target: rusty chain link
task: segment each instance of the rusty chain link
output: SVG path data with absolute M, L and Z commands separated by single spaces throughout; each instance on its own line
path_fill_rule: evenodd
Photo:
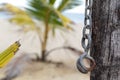
M 89 53 L 90 51 L 92 40 L 91 38 L 92 34 L 92 16 L 91 18 L 92 12 L 92 8 L 93 0 L 86 0 L 85 9 L 85 13 L 84 24 L 83 33 L 82 42 L 81 43 L 84 50 L 84 52 L 77 61 L 77 67 L 79 71 L 83 73 L 87 73 L 92 70 L 93 70 L 93 69 L 95 66 L 95 62 L 93 58 L 91 57 Z M 91 66 L 89 68 L 85 66 L 84 61 L 83 63 L 83 59 L 86 59 L 90 61 L 91 62 Z

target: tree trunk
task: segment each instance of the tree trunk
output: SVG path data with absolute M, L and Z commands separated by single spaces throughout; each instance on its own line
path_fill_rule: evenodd
M 49 30 L 48 23 L 44 23 L 46 24 L 45 27 L 44 36 L 44 40 L 42 44 L 42 61 L 43 61 L 47 60 L 45 58 L 46 49 L 48 37 Z
M 49 32 L 49 23 L 48 25 L 50 11 L 49 9 L 47 12 L 46 10 L 46 16 L 44 24 L 45 22 L 45 24 L 44 37 L 43 35 L 44 39 L 44 40 L 42 44 L 42 61 L 45 61 L 46 59 L 46 51 L 47 43 Z
M 96 62 L 96 67 L 91 73 L 91 80 L 120 80 L 120 0 L 93 0 L 93 12 L 92 16 L 93 20 L 93 32 L 92 36 L 93 42 L 92 47 L 91 54 L 94 58 Z

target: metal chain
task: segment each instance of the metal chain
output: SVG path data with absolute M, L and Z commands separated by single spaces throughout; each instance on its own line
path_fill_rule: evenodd
M 92 40 L 91 38 L 92 34 L 92 16 L 91 18 L 92 12 L 92 8 L 93 0 L 86 0 L 85 8 L 85 12 L 84 25 L 83 32 L 82 43 L 81 43 L 84 50 L 84 52 L 80 57 L 77 62 L 77 67 L 79 71 L 83 73 L 87 73 L 93 69 L 95 65 L 95 61 L 94 60 L 90 55 L 89 53 L 90 51 Z M 88 68 L 84 65 L 83 60 L 83 59 L 87 59 L 91 62 L 91 66 Z

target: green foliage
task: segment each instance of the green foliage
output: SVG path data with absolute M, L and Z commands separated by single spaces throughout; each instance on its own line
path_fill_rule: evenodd
M 58 8 L 56 8 L 60 11 L 63 11 L 74 8 L 75 7 L 81 4 L 81 0 L 62 0 Z
M 19 27 L 22 27 L 25 32 L 32 30 L 35 30 L 36 26 L 34 22 L 30 16 L 23 10 L 17 7 L 10 4 L 6 4 L 8 3 L 4 4 L 4 5 L 1 9 L 1 11 L 5 11 L 11 14 L 13 14 L 13 17 L 8 20 L 11 22 L 13 22 L 19 25 L 21 26 Z M 24 27 L 24 25 L 28 26 L 29 27 Z
M 0 11 L 6 11 L 13 14 L 26 14 L 26 12 L 17 7 L 12 5 L 13 4 L 6 3 L 0 8 L 1 10 Z
M 14 16 L 9 20 L 12 22 L 14 22 L 20 25 L 26 25 L 30 26 L 23 30 L 27 31 L 34 30 L 37 32 L 37 33 L 41 42 L 42 54 L 42 60 L 45 61 L 46 53 L 47 41 L 49 37 L 49 34 L 48 36 L 50 29 L 53 33 L 54 36 L 55 34 L 55 29 L 58 28 L 62 30 L 67 29 L 67 30 L 71 30 L 73 29 L 69 26 L 67 25 L 73 23 L 70 19 L 63 15 L 62 12 L 66 10 L 71 9 L 81 4 L 80 0 L 61 0 L 61 1 L 58 5 L 58 7 L 55 7 L 56 3 L 56 1 L 59 1 L 57 0 L 28 0 L 28 7 L 25 8 L 26 11 L 23 10 L 16 7 L 12 5 L 8 4 L 5 5 L 5 10 L 9 10 L 7 11 L 10 12 L 14 14 Z M 42 36 L 41 37 L 40 31 L 33 20 L 33 19 L 44 22 L 44 31 Z M 23 28 L 25 28 L 24 26 Z
M 69 26 L 67 25 L 72 23 L 72 21 L 71 20 L 62 14 L 62 10 L 63 11 L 73 8 L 78 5 L 80 4 L 79 0 L 62 0 L 60 4 L 59 4 L 57 8 L 56 9 L 55 4 L 57 0 L 29 0 L 28 3 L 29 7 L 26 8 L 27 12 L 34 18 L 38 20 L 40 20 L 44 22 L 45 26 L 44 34 L 43 35 L 43 39 L 44 37 L 42 44 L 42 59 L 44 62 L 46 58 L 45 54 L 46 55 L 45 51 L 46 51 L 48 36 L 50 29 L 52 30 L 53 35 L 55 35 L 55 29 L 58 28 L 60 29 L 64 27 L 65 29 L 69 30 L 73 29 Z
M 30 12 L 30 16 L 31 15 L 35 18 L 39 20 L 45 21 L 46 19 L 47 18 L 48 18 L 49 23 L 54 24 L 56 24 L 62 26 L 62 25 L 61 21 L 60 21 L 58 16 L 56 14 L 52 6 L 50 8 L 50 5 L 46 5 L 48 4 L 44 2 L 47 0 L 42 1 L 44 0 L 30 0 L 29 2 L 29 6 L 31 7 L 27 8 L 26 8 L 28 12 L 29 14 Z M 49 10 L 49 15 L 51 16 L 47 17 L 46 17 L 47 14 L 46 14 Z M 51 3 L 52 3 L 52 2 L 51 1 Z
M 81 4 L 80 0 L 62 0 L 58 7 L 56 8 L 55 9 L 55 4 L 57 0 L 29 0 L 28 3 L 29 7 L 26 8 L 26 9 L 34 19 L 35 18 L 39 20 L 45 21 L 47 17 L 48 21 L 48 23 L 51 24 L 57 25 L 53 28 L 56 29 L 58 26 L 58 28 L 63 27 L 67 28 L 68 29 L 72 29 L 67 25 L 70 24 L 72 21 L 71 20 L 62 14 L 62 10 L 63 11 L 74 8 L 75 7 Z M 47 12 L 49 12 L 49 16 L 47 16 Z

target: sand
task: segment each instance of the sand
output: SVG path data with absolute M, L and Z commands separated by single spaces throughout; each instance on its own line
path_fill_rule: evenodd
M 49 80 L 47 79 L 52 80 L 89 80 L 89 74 L 83 74 L 77 71 L 77 69 L 74 69 L 64 65 L 58 66 L 57 66 L 54 64 L 37 62 L 37 63 L 34 62 L 32 63 L 26 67 L 26 68 L 19 77 L 18 77 L 13 80 Z M 0 75 L 1 78 L 3 75 Z
M 50 60 L 58 62 L 61 62 L 65 64 L 63 65 L 58 66 L 55 64 L 49 63 L 35 62 L 30 63 L 32 64 L 27 65 L 25 70 L 24 70 L 20 76 L 13 80 L 48 80 L 89 80 L 89 74 L 83 74 L 79 72 L 78 71 L 76 68 L 76 60 L 77 60 L 79 56 L 74 53 L 67 50 L 58 50 L 60 51 L 56 51 L 50 54 L 47 59 Z M 0 22 L 0 42 L 1 40 L 0 47 L 0 52 L 1 52 L 11 44 L 17 40 L 21 39 L 21 43 L 22 45 L 19 52 L 16 54 L 19 55 L 21 51 L 23 51 L 31 55 L 31 54 L 36 53 L 40 55 L 40 47 L 38 37 L 33 31 L 26 33 L 20 31 L 19 33 L 18 30 L 21 29 L 21 28 L 16 25 L 10 23 L 3 19 L 1 19 Z M 77 25 L 73 26 L 75 31 L 73 32 L 69 32 L 69 35 L 68 32 L 64 33 L 58 30 L 56 34 L 56 37 L 53 37 L 50 33 L 50 38 L 48 42 L 47 50 L 54 49 L 52 48 L 63 46 L 71 46 L 80 50 L 82 50 L 81 43 L 80 44 L 81 38 L 82 29 L 81 24 L 75 24 Z M 1 68 L 0 70 L 0 78 L 4 76 L 3 74 L 3 70 Z M 62 37 L 61 35 L 62 33 Z

